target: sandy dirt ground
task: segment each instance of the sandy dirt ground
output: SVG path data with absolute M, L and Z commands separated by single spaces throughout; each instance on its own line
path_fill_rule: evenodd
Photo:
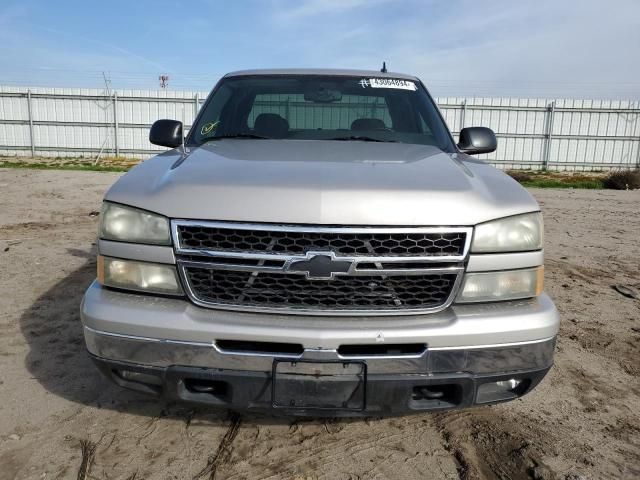
M 226 412 L 169 404 L 113 386 L 98 373 L 85 353 L 78 310 L 82 293 L 94 276 L 95 239 L 101 196 L 119 175 L 110 173 L 0 169 L 0 479 L 280 479 L 460 478 L 553 479 L 640 478 L 640 301 L 622 296 L 611 287 L 620 283 L 640 292 L 640 191 L 533 190 L 542 205 L 546 221 L 546 287 L 561 311 L 562 323 L 554 369 L 536 390 L 520 400 L 500 405 L 437 414 L 429 413 L 393 418 L 357 420 L 290 420 L 248 415 L 234 416 Z

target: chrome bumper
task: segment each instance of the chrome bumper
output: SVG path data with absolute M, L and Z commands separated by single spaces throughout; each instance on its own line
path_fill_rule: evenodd
M 424 343 L 432 350 L 439 348 L 470 348 L 483 346 L 527 343 L 556 337 L 559 326 L 559 315 L 552 301 L 545 293 L 536 299 L 488 304 L 454 305 L 441 312 L 431 314 L 381 317 L 325 317 L 294 315 L 245 313 L 199 307 L 183 298 L 166 298 L 109 290 L 94 282 L 86 292 L 81 308 L 81 317 L 83 325 L 98 331 L 136 337 L 169 340 L 209 345 L 221 340 L 260 342 L 293 343 L 311 350 L 336 350 L 343 344 L 395 344 Z
M 421 354 L 401 356 L 374 356 L 340 355 L 335 349 L 306 349 L 300 354 L 260 354 L 222 350 L 213 342 L 195 342 L 159 339 L 104 332 L 85 326 L 84 331 L 87 348 L 91 354 L 102 359 L 154 367 L 187 366 L 191 367 L 261 372 L 268 372 L 272 370 L 274 360 L 307 361 L 365 361 L 369 374 L 439 374 L 448 373 L 495 374 L 525 370 L 547 369 L 552 365 L 555 342 L 555 337 L 536 341 L 511 344 L 448 348 L 444 347 L 426 348 Z

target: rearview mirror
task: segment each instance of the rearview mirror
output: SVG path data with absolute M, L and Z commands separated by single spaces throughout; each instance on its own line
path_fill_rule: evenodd
M 341 91 L 334 89 L 326 88 L 320 85 L 319 87 L 309 90 L 304 93 L 304 101 L 310 101 L 316 103 L 328 103 L 340 101 L 342 99 L 342 95 Z
M 495 151 L 497 147 L 497 142 L 495 134 L 491 129 L 484 127 L 469 127 L 467 128 L 463 128 L 460 133 L 458 147 L 463 153 L 472 154 L 470 155 L 476 154 L 489 153 Z
M 155 121 L 150 129 L 149 140 L 152 144 L 173 148 L 180 146 L 183 142 L 183 126 L 182 122 L 174 120 L 163 119 Z

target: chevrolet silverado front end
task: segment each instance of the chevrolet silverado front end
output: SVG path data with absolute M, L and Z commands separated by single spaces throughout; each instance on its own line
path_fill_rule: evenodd
M 86 291 L 81 310 L 87 349 L 103 372 L 121 386 L 180 400 L 239 410 L 260 410 L 296 415 L 376 415 L 470 406 L 514 399 L 530 391 L 551 368 L 559 318 L 551 299 L 543 292 L 543 222 L 538 204 L 522 187 L 502 172 L 468 155 L 495 150 L 494 134 L 486 128 L 464 129 L 456 146 L 431 98 L 417 77 L 390 73 L 330 70 L 241 71 L 224 77 L 210 95 L 184 141 L 181 122 L 162 120 L 153 125 L 151 142 L 174 148 L 132 169 L 107 192 L 101 218 L 97 280 Z

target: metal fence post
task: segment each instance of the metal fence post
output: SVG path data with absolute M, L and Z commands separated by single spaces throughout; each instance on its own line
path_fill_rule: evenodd
M 638 132 L 638 137 L 637 139 L 638 143 L 636 153 L 636 168 L 640 170 L 640 129 Z M 636 119 L 636 126 L 638 123 L 639 118 L 640 120 L 640 113 L 636 113 L 637 118 Z
M 460 117 L 459 132 L 464 128 L 466 112 L 467 99 L 464 99 L 461 103 L 461 112 Z
M 119 129 L 117 111 L 117 93 L 118 92 L 114 91 L 113 96 L 113 104 L 114 126 L 114 141 L 115 153 L 116 157 L 119 157 L 119 153 L 118 133 Z
M 194 96 L 194 122 L 198 113 L 199 107 L 199 102 L 200 104 L 199 98 L 199 94 L 197 91 Z
M 33 126 L 32 105 L 31 96 L 31 92 L 30 88 L 27 92 L 27 103 L 28 111 L 29 129 L 30 141 L 31 153 L 32 157 L 35 156 L 35 146 Z
M 548 108 L 547 130 L 545 133 L 545 144 L 543 162 L 543 169 L 548 169 L 550 158 L 551 144 L 553 128 L 553 124 L 555 109 L 555 100 L 551 102 Z

